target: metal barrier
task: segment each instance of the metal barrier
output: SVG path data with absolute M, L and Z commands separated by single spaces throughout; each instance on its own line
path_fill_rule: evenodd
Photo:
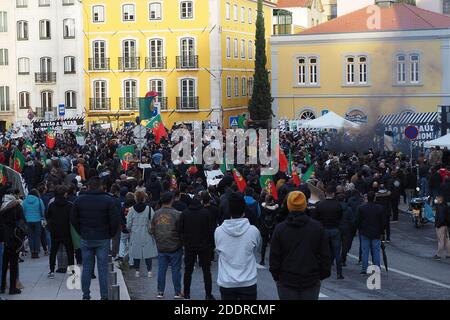
M 108 299 L 111 300 L 120 300 L 120 287 L 117 283 L 117 272 L 113 270 L 115 269 L 114 264 L 112 261 L 112 256 L 109 256 L 108 259 Z

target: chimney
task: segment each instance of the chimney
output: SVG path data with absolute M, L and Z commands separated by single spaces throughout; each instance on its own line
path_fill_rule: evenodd
M 388 8 L 392 6 L 392 5 L 398 1 L 394 0 L 375 0 L 375 4 L 382 8 Z

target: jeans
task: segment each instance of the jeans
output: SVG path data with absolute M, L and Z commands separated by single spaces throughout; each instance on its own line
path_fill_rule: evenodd
M 428 192 L 429 186 L 428 179 L 425 177 L 421 177 L 419 181 L 420 187 L 420 197 L 423 197 L 429 195 L 429 190 Z
M 95 257 L 97 260 L 98 275 L 100 287 L 101 299 L 108 299 L 108 258 L 110 241 L 109 239 L 99 240 L 85 240 L 81 239 L 81 246 L 83 265 L 81 280 L 82 290 L 84 299 L 90 299 L 90 289 L 91 279 L 94 269 Z
M 369 256 L 369 252 L 371 252 L 372 256 L 372 260 L 373 264 L 378 266 L 381 268 L 380 262 L 380 258 L 381 240 L 379 239 L 370 239 L 366 237 L 363 235 L 361 235 L 362 245 L 362 272 L 367 272 Z
M 41 238 L 41 244 L 44 251 L 48 251 L 48 253 L 51 249 L 51 236 L 49 231 L 47 227 L 41 227 L 41 235 L 40 240 Z
M 144 259 L 147 267 L 147 271 L 150 272 L 152 271 L 152 258 L 147 258 L 149 259 Z M 136 271 L 139 271 L 140 269 L 140 263 L 141 259 L 134 259 L 134 267 Z
M 29 242 L 30 250 L 32 254 L 37 254 L 40 252 L 41 242 L 41 223 L 40 221 L 38 222 L 27 222 L 27 224 L 30 230 L 30 233 L 28 237 L 29 238 Z
M 342 274 L 341 248 L 341 235 L 339 229 L 335 228 L 330 228 L 332 229 L 325 229 L 325 232 L 327 236 L 332 256 L 332 261 L 336 260 L 336 264 L 337 274 L 340 275 Z
M 319 298 L 321 283 L 319 280 L 315 286 L 308 288 L 301 288 L 303 289 L 298 288 L 288 287 L 284 285 L 277 281 L 277 289 L 280 300 L 318 300 Z
M 184 294 L 188 296 L 190 295 L 190 291 L 192 276 L 193 271 L 195 262 L 198 255 L 200 266 L 202 267 L 204 283 L 206 297 L 210 297 L 212 290 L 212 279 L 210 267 L 211 267 L 211 251 L 208 247 L 202 250 L 185 249 L 185 258 L 184 289 Z
M 181 268 L 183 251 L 180 247 L 177 251 L 169 253 L 160 252 L 158 256 L 158 292 L 163 293 L 165 292 L 166 273 L 169 265 L 171 265 L 172 275 L 172 281 L 174 286 L 175 294 L 181 293 Z
M 257 300 L 257 284 L 247 287 L 228 288 L 220 287 L 221 299 L 224 300 L 230 301 L 237 300 Z

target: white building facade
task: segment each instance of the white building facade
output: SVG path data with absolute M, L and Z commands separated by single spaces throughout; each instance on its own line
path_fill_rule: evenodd
M 84 115 L 84 104 L 83 59 L 82 4 L 76 0 L 14 0 L 15 4 L 16 56 L 17 73 L 16 106 L 18 120 L 26 120 L 31 110 L 35 118 L 56 119 L 60 118 L 58 105 L 64 105 L 65 117 L 72 117 Z
M 13 1 L 0 1 L 0 131 L 5 130 L 11 123 L 15 121 L 15 110 L 17 103 L 15 96 L 16 96 L 16 69 L 15 46 L 15 26 L 14 13 L 15 7 Z
M 417 6 L 427 10 L 443 14 L 450 15 L 450 0 L 416 0 L 416 4 Z
M 337 11 L 338 17 L 360 9 L 365 7 L 369 5 L 374 5 L 378 0 L 337 0 Z M 416 6 L 420 8 L 442 14 L 450 15 L 450 0 L 416 0 Z M 384 0 L 379 0 L 380 3 Z

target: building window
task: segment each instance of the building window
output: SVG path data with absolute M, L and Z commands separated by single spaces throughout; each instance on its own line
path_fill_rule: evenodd
M 180 60 L 180 67 L 183 68 L 197 68 L 198 66 L 195 54 L 195 39 L 193 38 L 182 38 L 180 42 L 180 55 L 181 53 Z
M 254 42 L 250 41 L 248 43 L 248 59 L 251 60 L 253 59 L 253 43 Z
M 51 39 L 51 25 L 49 20 L 40 20 L 39 25 L 40 35 L 40 39 L 42 40 Z
M 300 115 L 300 119 L 303 120 L 312 120 L 316 118 L 315 113 L 311 110 L 307 109 L 309 110 L 304 110 Z
M 238 21 L 238 5 L 235 4 L 233 8 L 233 13 L 234 21 Z
M 181 83 L 181 100 L 179 106 L 182 109 L 194 109 L 198 108 L 197 103 L 197 101 L 195 91 L 195 80 L 193 79 L 182 79 L 180 83 Z
M 156 3 L 150 3 L 149 8 L 149 19 L 152 20 L 161 20 L 162 18 L 162 4 L 160 3 Z
M 245 8 L 243 7 L 241 7 L 241 23 L 245 23 Z
M 50 78 L 50 74 L 52 71 L 52 61 L 50 57 L 42 57 L 40 60 L 40 72 L 44 74 L 43 77 L 46 78 Z
M 53 110 L 53 93 L 50 91 L 42 91 L 41 94 L 41 106 L 42 112 L 52 112 Z
M 242 77 L 241 81 L 242 81 L 241 87 L 242 91 L 242 96 L 247 96 L 247 81 L 245 77 Z
M 135 5 L 133 4 L 124 4 L 122 8 L 122 20 L 125 21 L 135 21 Z
M 298 57 L 297 60 L 297 84 L 304 86 L 315 86 L 319 84 L 319 59 L 316 57 Z
M 19 8 L 26 8 L 28 5 L 28 0 L 16 0 L 16 7 Z
M 106 69 L 107 65 L 106 54 L 106 42 L 104 41 L 94 41 L 93 44 L 93 66 L 95 70 L 99 70 Z
M 450 15 L 450 0 L 443 0 L 443 14 Z
M 238 39 L 235 38 L 234 41 L 234 58 L 237 59 L 238 57 L 238 50 L 239 52 L 238 43 Z
M 248 23 L 251 24 L 252 24 L 252 10 L 250 7 L 248 10 Z
M 164 97 L 164 91 L 163 80 L 161 79 L 151 79 L 149 82 L 149 90 L 152 92 L 156 92 L 158 95 L 156 99 L 160 99 Z
M 368 57 L 364 55 L 359 56 L 352 56 L 346 57 L 345 72 L 345 81 L 346 85 L 364 85 L 368 83 L 369 74 L 368 73 Z
M 29 58 L 24 57 L 18 59 L 18 74 L 21 75 L 26 75 L 30 74 L 30 67 Z
M 410 82 L 413 84 L 415 84 L 419 83 L 420 79 L 419 74 L 420 70 L 419 69 L 419 55 L 415 54 L 411 54 L 413 55 L 410 55 Z
M 359 57 L 359 83 L 362 84 L 367 84 L 367 77 L 368 79 L 367 72 L 367 57 Z
M 63 22 L 63 35 L 64 39 L 74 39 L 75 37 L 75 20 L 73 19 L 64 19 Z
M 397 63 L 396 61 L 397 66 L 396 71 L 397 69 L 397 74 L 396 79 L 397 77 L 397 83 L 402 84 L 406 83 L 406 56 L 404 55 L 398 55 L 397 58 Z
M 246 48 L 245 39 L 241 39 L 241 58 L 244 59 L 245 59 L 246 55 Z
M 10 95 L 9 87 L 7 86 L 0 86 L 0 111 L 10 111 L 10 98 L 9 93 Z
M 226 93 L 228 98 L 231 98 L 232 92 L 232 82 L 230 77 L 227 77 L 226 82 Z
M 7 12 L 1 11 L 0 12 L 0 32 L 7 32 L 8 30 L 7 25 L 8 27 L 7 18 Z
M 18 21 L 17 24 L 17 39 L 20 40 L 28 40 L 28 22 L 26 21 Z
M 180 15 L 181 19 L 192 19 L 194 14 L 193 11 L 193 2 L 191 1 L 182 1 L 180 4 Z
M 226 57 L 229 58 L 231 57 L 231 40 L 228 36 L 226 39 Z
M 251 76 L 248 80 L 248 93 L 250 97 L 254 94 L 253 93 L 254 81 L 252 77 Z
M 19 109 L 29 109 L 30 107 L 30 93 L 28 92 L 20 92 L 19 95 Z
M 77 108 L 76 99 L 76 92 L 74 91 L 66 91 L 65 94 L 65 108 L 68 109 L 75 109 Z
M 161 69 L 165 68 L 163 58 L 163 40 L 161 39 L 151 39 L 149 43 L 149 64 L 150 62 L 149 67 L 152 69 Z
M 64 73 L 67 74 L 72 74 L 76 73 L 75 64 L 75 57 L 73 56 L 66 56 L 68 57 L 64 57 Z
M 123 43 L 123 68 L 126 69 L 138 69 L 136 55 L 137 57 L 136 45 L 136 41 L 134 40 L 124 40 Z
M 349 84 L 354 84 L 355 82 L 355 58 L 353 57 L 347 57 L 346 60 L 346 83 Z
M 62 5 L 65 6 L 74 5 L 74 0 L 62 0 Z
M 100 5 L 96 5 L 91 9 L 93 10 L 92 17 L 93 22 L 96 23 L 104 22 L 105 21 L 104 6 Z
M 107 82 L 103 80 L 98 80 L 93 82 L 93 86 L 94 90 L 93 94 L 94 96 L 93 103 L 91 107 L 92 109 L 97 110 L 104 110 L 108 109 L 107 96 Z
M 135 80 L 125 80 L 124 83 L 124 99 L 125 99 L 123 107 L 126 109 L 135 109 L 137 106 L 136 100 L 137 98 L 137 81 Z
M 42 7 L 46 6 L 50 6 L 50 0 L 39 0 L 39 6 Z
M 230 20 L 230 4 L 228 1 L 226 4 L 226 20 Z
M 8 61 L 8 49 L 0 49 L 0 66 L 7 66 L 9 64 Z
M 239 96 L 239 79 L 240 78 L 236 77 L 234 79 L 234 96 L 237 97 Z

